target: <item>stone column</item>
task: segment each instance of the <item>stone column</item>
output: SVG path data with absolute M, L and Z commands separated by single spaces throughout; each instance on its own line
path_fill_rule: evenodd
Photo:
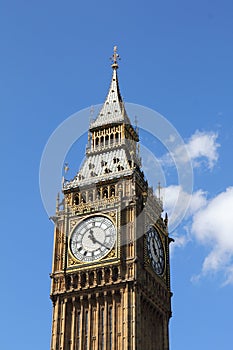
M 66 350 L 65 347 L 65 328 L 66 312 L 66 308 L 67 300 L 66 298 L 62 301 L 62 305 L 61 313 L 62 311 L 61 317 L 62 315 L 61 322 L 61 336 L 60 349 L 62 350 Z
M 71 329 L 71 350 L 75 350 L 76 336 L 76 331 L 75 327 L 76 321 L 76 299 L 74 296 L 72 299 L 72 312 Z
M 53 316 L 52 331 L 51 348 L 51 350 L 56 350 L 56 345 L 58 341 L 58 321 L 59 303 L 59 297 L 58 297 L 55 302 L 53 308 Z

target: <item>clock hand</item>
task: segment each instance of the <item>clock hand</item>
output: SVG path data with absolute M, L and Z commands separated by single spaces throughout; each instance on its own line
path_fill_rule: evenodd
M 96 239 L 95 238 L 95 242 L 98 243 L 107 249 L 110 249 L 110 247 L 101 242 Z
M 153 239 L 153 247 L 155 255 L 157 256 L 158 254 L 157 255 L 157 250 L 155 245 L 155 241 Z
M 93 230 L 90 229 L 90 235 L 87 237 L 91 239 L 93 243 L 97 243 L 101 245 L 107 249 L 108 249 L 110 248 L 103 243 L 98 240 L 94 237 Z
M 159 255 L 157 250 L 158 248 L 155 243 L 155 240 L 153 240 L 153 246 L 154 252 L 156 259 L 156 261 L 159 261 Z
M 93 231 L 94 230 L 90 229 L 90 235 L 89 233 L 88 238 L 90 238 L 94 244 L 95 242 L 96 244 L 96 238 L 94 236 Z

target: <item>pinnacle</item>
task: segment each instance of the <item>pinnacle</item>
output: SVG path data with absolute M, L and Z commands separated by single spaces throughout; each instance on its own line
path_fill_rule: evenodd
M 117 60 L 119 56 L 114 50 L 112 69 L 113 67 L 112 77 L 109 90 L 107 96 L 103 105 L 95 121 L 92 122 L 90 126 L 90 130 L 92 129 L 110 124 L 121 123 L 130 124 L 130 121 L 128 117 L 125 109 L 123 100 L 120 92 L 118 80 L 117 69 L 118 67 Z

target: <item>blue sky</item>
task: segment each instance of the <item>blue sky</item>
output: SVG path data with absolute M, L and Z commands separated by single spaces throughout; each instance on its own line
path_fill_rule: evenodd
M 119 73 L 121 91 L 125 101 L 146 106 L 157 111 L 167 118 L 178 131 L 189 149 L 194 169 L 194 192 L 192 206 L 182 223 L 172 234 L 177 237 L 172 253 L 171 265 L 172 269 L 173 315 L 170 325 L 171 349 L 224 349 L 230 347 L 233 321 L 233 254 L 232 193 L 233 105 L 232 101 L 233 87 L 233 5 L 232 1 L 223 0 L 187 2 L 183 0 L 171 1 L 120 1 L 116 3 L 105 1 L 41 1 L 37 2 L 27 1 L 0 1 L 1 72 L 0 93 L 2 180 L 1 267 L 2 287 L 1 328 L 2 332 L 0 347 L 5 350 L 22 349 L 49 349 L 51 321 L 51 303 L 49 299 L 53 228 L 41 201 L 38 180 L 41 155 L 48 138 L 58 125 L 75 112 L 104 101 L 111 76 L 110 61 L 113 45 L 117 44 L 121 57 Z M 165 153 L 157 155 L 166 166 L 169 179 L 166 206 L 170 209 L 178 184 L 172 181 L 173 167 Z M 77 164 L 70 165 L 75 169 L 81 158 L 77 154 Z

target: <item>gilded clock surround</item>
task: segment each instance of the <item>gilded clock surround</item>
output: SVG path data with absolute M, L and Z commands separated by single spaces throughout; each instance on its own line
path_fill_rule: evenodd
M 53 313 L 51 350 L 169 350 L 169 333 L 168 328 L 171 310 L 169 250 L 168 219 L 162 217 L 162 203 L 149 186 L 141 169 L 141 162 L 138 143 L 139 139 L 137 128 L 133 127 L 128 116 L 120 93 L 117 73 L 119 57 L 115 46 L 113 56 L 113 73 L 109 91 L 104 104 L 98 116 L 90 125 L 85 161 L 73 180 L 64 180 L 62 189 L 64 200 L 57 199 L 54 236 L 53 263 L 51 278 L 51 297 L 53 304 Z M 110 219 L 116 229 L 116 241 L 112 250 L 105 256 L 90 263 L 77 260 L 70 251 L 70 238 L 75 229 L 83 220 L 97 216 L 104 216 Z M 152 268 L 147 249 L 147 230 L 152 224 L 158 232 L 163 245 L 165 264 L 163 274 L 159 275 Z
M 80 220 L 78 220 L 72 228 L 70 234 L 69 233 L 68 250 L 68 258 L 69 260 L 68 265 L 71 261 L 71 265 L 75 265 L 79 264 L 81 265 L 85 264 L 89 265 L 90 263 L 90 262 L 87 262 L 79 260 L 72 252 L 70 246 L 71 242 L 71 238 L 76 228 L 84 221 L 91 218 L 104 217 L 111 221 L 117 231 L 117 227 L 116 216 L 114 212 L 110 212 L 109 215 L 108 215 L 101 213 L 101 215 L 100 215 L 96 213 L 93 215 L 86 216 Z M 117 247 L 120 245 L 119 238 L 116 237 L 114 245 L 106 254 L 98 259 L 95 259 L 95 260 L 91 262 L 92 264 L 97 264 L 102 261 L 107 260 L 114 258 L 117 258 Z

